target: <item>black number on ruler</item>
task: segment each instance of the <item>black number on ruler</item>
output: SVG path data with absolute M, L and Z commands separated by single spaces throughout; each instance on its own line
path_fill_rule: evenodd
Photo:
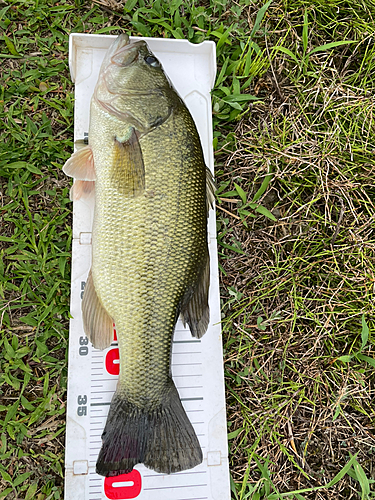
M 89 342 L 87 337 L 85 337 L 81 336 L 79 340 L 80 347 L 79 348 L 79 355 L 82 356 L 86 356 L 88 353 L 88 349 L 87 345 L 88 343 Z
M 81 294 L 80 292 L 81 301 L 83 298 L 84 290 L 86 282 L 85 281 L 81 281 Z
M 87 414 L 87 405 L 86 407 L 87 400 L 87 396 L 85 395 L 79 395 L 77 399 L 78 405 L 77 412 L 78 416 L 86 416 Z

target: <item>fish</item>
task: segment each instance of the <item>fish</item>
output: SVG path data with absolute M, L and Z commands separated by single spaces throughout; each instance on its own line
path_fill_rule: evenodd
M 201 143 L 193 118 L 157 59 L 144 40 L 130 41 L 128 35 L 122 34 L 112 44 L 105 55 L 90 105 L 90 119 L 87 145 L 82 144 L 64 165 L 63 172 L 75 180 L 70 195 L 72 200 L 95 196 L 95 204 L 92 235 L 92 265 L 86 282 L 82 303 L 83 330 L 95 348 L 106 349 L 113 340 L 113 323 L 116 327 L 120 357 L 120 373 L 102 436 L 102 445 L 96 464 L 97 473 L 106 477 L 129 473 L 139 462 L 158 473 L 169 474 L 194 468 L 203 461 L 200 444 L 182 404 L 171 374 L 171 349 L 174 330 L 179 316 L 197 339 L 203 336 L 209 324 L 209 303 L 210 263 L 207 239 L 207 218 L 214 199 L 215 182 L 205 163 Z

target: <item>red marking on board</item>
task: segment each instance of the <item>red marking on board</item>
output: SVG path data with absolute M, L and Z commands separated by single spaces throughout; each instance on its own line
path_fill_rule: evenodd
M 107 498 L 111 500 L 115 500 L 132 499 L 138 497 L 141 491 L 142 485 L 142 479 L 140 474 L 138 470 L 134 469 L 129 473 L 116 476 L 112 477 L 106 477 L 104 481 L 104 491 Z
M 112 375 L 119 375 L 119 349 L 117 348 L 113 348 L 108 351 L 105 358 L 105 366 L 108 373 Z
M 115 327 L 115 325 L 113 322 L 114 334 L 114 341 L 117 341 L 117 335 Z

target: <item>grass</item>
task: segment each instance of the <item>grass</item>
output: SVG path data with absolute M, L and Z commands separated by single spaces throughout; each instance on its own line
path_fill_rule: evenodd
M 1 419 L 0 424 L 1 444 L 0 451 L 1 497 L 35 499 L 60 498 L 63 484 L 64 429 L 67 368 L 66 363 L 67 332 L 69 307 L 71 238 L 71 206 L 68 202 L 68 183 L 59 170 L 71 147 L 72 99 L 66 61 L 66 47 L 61 51 L 62 33 L 47 26 L 58 22 L 58 17 L 52 12 L 48 17 L 42 8 L 33 20 L 26 4 L 17 3 L 0 9 L 1 29 L 10 35 L 4 35 L 1 47 L 1 66 L 0 117 L 2 128 L 2 141 L 0 147 L 1 216 L 0 257 L 0 316 L 1 332 L 0 405 Z
M 375 82 L 374 33 L 375 5 L 369 1 L 277 1 L 260 4 L 249 1 L 144 1 L 110 2 L 9 0 L 0 4 L 0 119 L 3 132 L 0 147 L 1 217 L 0 256 L 0 344 L 0 498 L 49 500 L 63 497 L 64 424 L 66 397 L 66 350 L 68 334 L 70 276 L 71 206 L 68 201 L 69 182 L 60 170 L 72 150 L 73 90 L 67 66 L 69 32 L 117 33 L 125 31 L 135 35 L 186 38 L 195 44 L 210 38 L 217 43 L 218 74 L 213 94 L 214 145 L 216 162 L 218 234 L 232 495 L 233 499 L 375 499 L 374 326 L 375 241 L 374 234 L 374 86 Z

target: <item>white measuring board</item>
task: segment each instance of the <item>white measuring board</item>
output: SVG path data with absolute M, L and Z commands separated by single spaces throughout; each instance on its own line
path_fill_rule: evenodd
M 104 351 L 95 350 L 84 334 L 81 313 L 81 303 L 84 287 L 91 264 L 91 235 L 94 203 L 94 199 L 77 201 L 73 205 L 73 227 L 71 313 L 69 344 L 68 389 L 65 468 L 65 500 L 100 500 L 113 499 L 164 500 L 230 500 L 227 433 L 226 424 L 219 288 L 215 215 L 211 209 L 208 225 L 211 272 L 209 299 L 211 320 L 206 334 L 199 340 L 192 337 L 188 328 L 184 328 L 181 321 L 177 323 L 172 346 L 172 375 L 184 407 L 194 427 L 203 451 L 204 462 L 193 469 L 169 475 L 158 474 L 139 463 L 130 474 L 108 478 L 97 475 L 95 471 L 96 460 L 101 446 L 101 436 L 117 381 L 119 368 L 116 332 L 112 345 Z M 213 170 L 211 103 L 210 93 L 216 74 L 215 44 L 209 41 L 196 46 L 184 40 L 175 40 L 146 38 L 147 42 L 188 107 L 193 116 L 201 138 L 206 164 Z M 70 38 L 69 60 L 71 75 L 75 85 L 75 105 L 74 134 L 75 140 L 81 139 L 88 133 L 90 100 L 97 80 L 101 63 L 107 49 L 116 36 L 72 34 Z

